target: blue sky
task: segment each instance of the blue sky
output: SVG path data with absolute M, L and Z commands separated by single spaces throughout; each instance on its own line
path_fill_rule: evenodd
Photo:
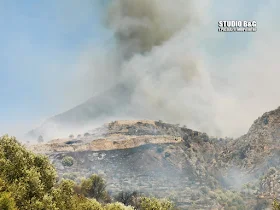
M 71 68 L 67 68 L 85 45 L 100 46 L 110 36 L 109 32 L 103 27 L 101 21 L 103 10 L 102 2 L 85 0 L 81 2 L 77 1 L 35 0 L 18 1 L 14 0 L 0 1 L 0 12 L 1 16 L 0 23 L 1 30 L 0 37 L 0 95 L 1 99 L 0 112 L 0 133 L 6 132 L 3 129 L 10 126 L 14 123 L 38 123 L 45 118 L 61 111 L 60 102 L 52 93 L 58 91 L 56 88 L 61 88 L 62 85 L 57 86 L 56 83 L 63 83 L 66 75 L 70 73 Z
M 84 0 L 80 1 L 74 0 L 27 0 L 23 1 L 15 0 L 5 0 L 0 2 L 0 25 L 1 29 L 0 38 L 0 96 L 1 100 L 0 111 L 0 135 L 10 131 L 13 126 L 25 131 L 40 123 L 45 119 L 65 110 L 65 104 L 63 100 L 62 94 L 66 94 L 71 95 L 71 92 L 65 92 L 64 88 L 73 78 L 66 77 L 73 71 L 72 66 L 77 57 L 89 46 L 93 48 L 101 48 L 106 45 L 107 40 L 111 38 L 112 34 L 102 25 L 102 18 L 104 14 L 104 9 L 105 1 L 99 0 Z M 265 5 L 264 1 L 246 1 L 236 0 L 233 5 L 228 1 L 215 0 L 211 7 L 211 13 L 213 13 L 213 31 L 217 32 L 217 21 L 224 19 L 251 19 L 256 16 L 260 9 Z M 252 34 L 236 34 L 232 33 L 219 36 L 219 40 L 207 41 L 208 49 L 212 56 L 227 59 L 245 49 L 251 39 Z M 232 43 L 229 50 L 228 43 Z

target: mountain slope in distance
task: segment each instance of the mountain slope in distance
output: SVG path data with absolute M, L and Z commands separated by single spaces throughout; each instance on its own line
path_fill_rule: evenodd
M 52 117 L 47 120 L 39 127 L 32 130 L 28 132 L 26 136 L 30 138 L 36 138 L 40 135 L 47 136 L 50 134 L 54 134 L 65 135 L 68 129 L 70 132 L 74 127 L 76 131 L 80 127 L 84 127 L 90 123 L 102 120 L 114 115 L 118 114 L 119 115 L 125 111 L 126 113 L 130 111 L 126 109 L 126 108 L 130 101 L 130 97 L 133 92 L 133 88 L 129 88 L 122 84 L 118 84 L 107 90 L 91 98 L 85 102 L 67 111 Z M 49 136 L 50 139 L 54 136 Z

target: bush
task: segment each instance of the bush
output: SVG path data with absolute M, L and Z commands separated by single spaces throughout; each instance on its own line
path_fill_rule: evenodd
M 200 191 L 204 194 L 208 194 L 210 190 L 207 186 L 204 186 L 200 188 Z
M 62 161 L 63 166 L 71 167 L 74 163 L 74 161 L 73 157 L 69 156 L 67 156 L 63 158 Z
M 79 196 L 75 195 L 73 199 L 75 204 L 74 207 L 75 205 L 75 210 L 103 210 L 103 208 L 101 204 L 94 199 L 88 199 L 82 196 Z
M 163 199 L 152 198 L 142 197 L 140 201 L 140 205 L 139 209 L 142 210 L 169 210 L 173 209 L 174 206 L 173 205 L 170 201 Z
M 239 193 L 231 191 L 227 191 L 217 190 L 216 192 L 217 200 L 221 205 L 225 207 L 225 209 L 233 209 L 235 206 L 237 209 L 244 210 L 246 209 L 244 200 L 243 199 L 240 195 Z
M 268 118 L 269 117 L 265 117 L 263 120 L 264 124 L 267 125 L 269 121 Z
M 272 204 L 272 209 L 275 210 L 280 210 L 280 204 L 275 198 Z
M 92 176 L 87 179 L 82 180 L 81 186 L 81 190 L 82 192 L 86 197 L 98 199 L 96 200 L 100 201 L 106 199 L 107 195 L 105 188 L 106 187 L 105 182 L 102 177 L 99 176 L 95 174 L 92 175 Z
M 271 175 L 272 175 L 277 172 L 277 171 L 275 167 L 271 167 L 268 172 L 269 177 Z
M 1 201 L 2 209 L 6 209 L 2 207 L 9 205 L 12 210 L 14 205 L 20 210 L 23 209 L 43 209 L 37 206 L 43 206 L 46 201 L 50 191 L 54 187 L 56 179 L 56 173 L 54 168 L 46 157 L 40 155 L 36 155 L 26 150 L 15 138 L 11 138 L 7 136 L 0 137 L 0 169 Z M 8 199 L 11 203 L 6 203 Z
M 16 209 L 16 204 L 13 197 L 12 198 L 11 193 L 7 192 L 4 192 L 0 193 L 0 209 L 3 210 L 16 210 L 17 208 Z
M 165 158 L 167 158 L 171 156 L 172 155 L 168 152 L 165 152 Z
M 135 209 L 131 206 L 125 206 L 124 204 L 117 202 L 115 203 L 107 204 L 104 209 L 105 210 L 133 210 Z
M 157 153 L 161 153 L 165 150 L 161 147 L 159 147 L 156 149 Z
M 62 180 L 58 187 L 52 192 L 52 195 L 58 209 L 72 209 L 72 208 L 75 204 L 72 198 L 73 198 L 74 194 L 74 188 L 73 190 L 74 184 L 74 182 L 70 180 Z M 71 199 L 71 200 L 69 199 L 70 197 Z

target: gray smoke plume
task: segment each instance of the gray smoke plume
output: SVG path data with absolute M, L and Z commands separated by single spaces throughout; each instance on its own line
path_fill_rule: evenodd
M 160 119 L 175 123 L 186 123 L 190 127 L 206 131 L 210 131 L 210 127 L 213 128 L 214 111 L 211 106 L 215 96 L 211 82 L 207 73 L 204 69 L 199 52 L 196 52 L 196 38 L 198 27 L 202 20 L 200 14 L 196 10 L 196 6 L 194 1 L 177 0 L 176 3 L 168 0 L 156 0 L 152 1 L 144 0 L 140 1 L 118 0 L 113 2 L 108 6 L 107 26 L 113 30 L 117 44 L 117 51 L 120 53 L 121 65 L 117 68 L 120 72 L 121 83 L 123 83 L 129 88 L 134 89 L 128 109 L 134 109 L 134 117 Z
M 117 44 L 117 50 L 121 63 L 116 68 L 120 76 L 119 82 L 134 90 L 128 108 L 135 117 L 156 119 L 160 119 L 171 122 L 185 124 L 191 128 L 207 132 L 212 135 L 226 135 L 237 136 L 247 131 L 253 120 L 267 110 L 276 108 L 279 104 L 280 100 L 276 100 L 277 82 L 273 82 L 279 73 L 275 56 L 273 52 L 279 45 L 275 35 L 265 32 L 264 25 L 268 26 L 273 24 L 273 18 L 268 18 L 264 16 L 271 8 L 277 8 L 277 2 L 271 0 L 266 7 L 261 7 L 257 16 L 259 24 L 264 28 L 253 35 L 251 43 L 245 51 L 228 62 L 224 69 L 221 60 L 212 58 L 206 50 L 207 44 L 211 41 L 218 45 L 224 34 L 213 33 L 215 16 L 209 14 L 213 1 L 183 1 L 155 0 L 151 1 L 145 0 L 117 0 L 111 2 L 108 7 L 107 24 L 114 33 Z M 218 63 L 212 66 L 207 61 L 211 60 Z M 267 40 L 268 45 L 261 44 L 260 40 Z M 207 24 L 212 26 L 207 34 Z M 220 83 L 221 79 L 225 83 Z
M 123 0 L 117 0 L 111 2 L 108 9 L 107 24 L 114 32 L 115 38 L 117 39 L 117 43 L 122 55 L 126 58 L 130 58 L 137 53 L 146 53 L 151 51 L 153 47 L 162 45 L 178 32 L 186 27 L 190 27 L 195 21 L 194 11 L 192 8 L 192 1 L 177 0 L 176 3 L 166 0 L 161 1 L 157 0 L 150 1 L 148 0 L 137 1 Z
M 71 98 L 67 101 L 82 101 L 94 95 L 93 99 L 71 112 L 71 119 L 83 118 L 88 121 L 102 118 L 103 122 L 107 119 L 145 119 L 162 120 L 172 123 L 179 123 L 190 128 L 206 132 L 211 135 L 236 137 L 245 133 L 255 119 L 263 113 L 278 107 L 280 103 L 278 78 L 280 77 L 279 65 L 277 57 L 280 45 L 278 37 L 280 30 L 276 27 L 278 1 L 268 1 L 266 5 L 256 9 L 255 17 L 249 17 L 258 21 L 258 32 L 253 34 L 243 33 L 229 35 L 217 32 L 217 21 L 224 19 L 243 19 L 231 11 L 217 9 L 212 13 L 214 1 L 210 0 L 205 1 L 181 0 L 172 1 L 168 0 L 114 0 L 107 3 L 106 10 L 105 25 L 113 34 L 112 43 L 101 50 L 94 51 L 94 46 L 89 46 L 80 56 L 74 67 L 76 71 L 71 87 Z M 242 44 L 226 42 L 226 38 L 231 36 L 245 40 L 249 40 L 247 45 L 243 48 Z M 69 123 L 69 111 L 58 117 Z M 243 5 L 242 1 L 237 1 L 237 7 Z M 273 25 L 273 33 L 269 30 Z M 232 53 L 231 57 L 226 55 Z

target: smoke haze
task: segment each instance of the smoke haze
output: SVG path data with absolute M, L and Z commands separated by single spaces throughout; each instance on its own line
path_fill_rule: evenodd
M 217 33 L 216 24 L 218 20 L 214 15 L 210 16 L 210 11 L 213 1 L 180 1 L 172 2 L 167 0 L 159 1 L 143 1 L 115 0 L 108 5 L 106 20 L 106 26 L 112 30 L 116 41 L 116 48 L 108 54 L 102 67 L 89 69 L 93 78 L 98 78 L 99 83 L 108 84 L 123 83 L 126 87 L 134 90 L 132 94 L 127 96 L 131 99 L 127 109 L 129 115 L 138 118 L 160 119 L 168 122 L 185 124 L 191 128 L 206 132 L 212 135 L 235 136 L 245 133 L 254 120 L 264 112 L 275 108 L 280 104 L 280 100 L 275 97 L 280 92 L 276 80 L 279 76 L 278 64 L 275 53 L 279 47 L 279 42 L 276 35 L 265 29 L 265 25 L 269 27 L 273 20 L 264 15 L 272 9 L 280 5 L 275 1 L 270 1 L 267 6 L 259 9 L 259 13 L 250 19 L 256 19 L 259 25 L 258 32 L 254 34 L 232 34 L 227 36 L 243 36 L 245 40 L 248 39 L 249 44 L 244 43 L 242 52 L 235 54 L 229 59 L 212 55 L 218 52 L 209 52 L 209 45 L 216 45 L 219 50 L 226 35 Z M 224 53 L 236 50 L 231 43 L 225 43 L 228 49 L 223 49 Z M 229 19 L 233 17 L 224 17 Z
M 116 99 L 121 95 L 129 101 L 125 105 L 121 104 L 123 110 L 118 113 L 119 107 L 115 107 L 117 111 L 109 116 L 108 119 L 128 119 L 132 118 L 162 120 L 173 123 L 179 123 L 190 128 L 206 132 L 211 135 L 236 137 L 245 133 L 254 120 L 263 113 L 279 106 L 280 102 L 279 94 L 280 90 L 278 79 L 280 74 L 277 56 L 279 48 L 279 29 L 275 23 L 279 1 L 269 1 L 265 4 L 260 4 L 249 17 L 237 13 L 239 7 L 243 5 L 242 1 L 237 1 L 235 10 L 227 10 L 227 5 L 223 5 L 220 9 L 213 10 L 218 3 L 213 0 L 204 1 L 184 0 L 171 1 L 167 0 L 116 0 L 107 2 L 104 24 L 112 34 L 112 38 L 103 46 L 98 47 L 87 45 L 75 61 L 71 61 L 72 73 L 68 75 L 71 85 L 65 85 L 63 97 L 59 96 L 67 104 L 65 110 L 90 98 L 101 94 L 119 84 L 132 91 L 121 92 L 107 96 Z M 258 32 L 253 34 L 247 33 L 236 33 L 226 34 L 217 32 L 217 21 L 224 19 L 255 19 L 258 23 Z M 107 120 L 102 117 L 102 122 Z M 93 103 L 91 109 L 95 108 Z

